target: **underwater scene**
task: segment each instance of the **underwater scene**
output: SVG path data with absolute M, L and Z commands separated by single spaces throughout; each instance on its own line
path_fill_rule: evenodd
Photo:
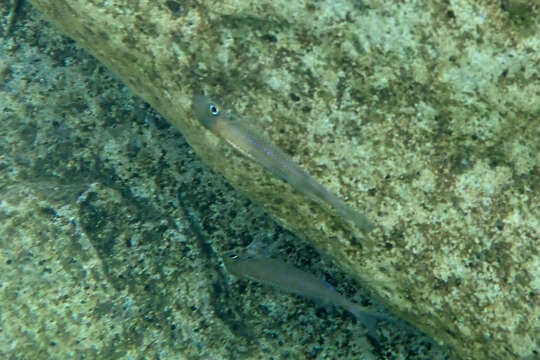
M 0 5 L 0 359 L 173 359 L 536 360 L 540 355 L 540 0 L 464 1 L 248 0 L 1 0 Z

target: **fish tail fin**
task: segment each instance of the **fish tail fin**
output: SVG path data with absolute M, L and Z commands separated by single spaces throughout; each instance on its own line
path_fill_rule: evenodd
M 378 317 L 374 316 L 369 312 L 359 310 L 356 311 L 352 313 L 363 326 L 368 334 L 373 337 L 373 336 L 377 337 L 376 336 L 377 325 L 379 321 Z
M 388 316 L 380 313 L 376 313 L 372 311 L 366 310 L 362 307 L 355 304 L 351 304 L 353 305 L 348 307 L 348 311 L 352 313 L 356 318 L 363 326 L 367 334 L 374 339 L 379 340 L 379 336 L 377 332 L 377 326 L 379 322 L 383 322 L 394 321 Z
M 367 233 L 374 229 L 374 224 L 364 215 L 351 207 L 335 195 L 329 192 L 324 193 L 326 200 L 330 202 L 338 214 L 350 221 L 354 223 L 357 228 L 363 232 Z

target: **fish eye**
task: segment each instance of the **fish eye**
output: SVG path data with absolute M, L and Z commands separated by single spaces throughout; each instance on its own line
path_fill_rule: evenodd
M 219 110 L 217 106 L 211 103 L 210 103 L 208 107 L 209 111 L 211 115 L 215 116 L 219 115 Z

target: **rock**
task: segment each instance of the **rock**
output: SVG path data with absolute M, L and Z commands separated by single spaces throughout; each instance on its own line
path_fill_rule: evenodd
M 308 301 L 242 281 L 233 280 L 222 266 L 223 251 L 247 246 L 252 240 L 267 252 L 336 285 L 340 292 L 375 310 L 375 303 L 356 281 L 319 256 L 313 248 L 275 223 L 257 206 L 202 164 L 177 130 L 122 85 L 101 64 L 71 40 L 57 32 L 30 4 L 24 3 L 11 35 L 1 43 L 0 58 L 2 81 L 0 88 L 0 322 L 0 358 L 49 359 L 72 357 L 101 358 L 123 357 L 172 359 L 185 358 L 217 359 L 222 358 L 377 358 L 407 356 L 411 359 L 446 359 L 444 352 L 424 337 L 392 323 L 380 324 L 377 330 L 382 340 L 377 344 L 363 336 L 361 325 L 341 310 L 318 307 Z
M 86 1 L 32 0 L 33 4 L 59 27 L 101 61 L 179 130 L 199 156 L 281 223 L 372 290 L 380 301 L 463 359 L 531 359 L 538 356 L 539 296 L 540 263 L 538 253 L 540 206 L 540 100 L 537 8 L 531 5 L 528 12 L 520 11 L 509 1 L 502 8 L 490 3 L 432 4 L 419 9 L 415 3 L 363 3 L 346 1 L 315 3 L 263 1 L 258 3 L 234 1 L 196 3 L 119 1 L 95 4 Z M 321 204 L 314 204 L 236 152 L 200 126 L 190 112 L 191 95 L 201 91 L 218 95 L 233 112 L 260 128 L 318 180 L 368 216 L 379 227 L 369 235 L 361 234 Z M 121 275 L 133 274 L 120 264 L 127 249 L 117 250 L 118 244 L 135 240 L 154 244 L 151 236 L 166 237 L 167 229 L 156 235 L 142 231 L 139 240 L 121 211 L 116 222 L 127 226 L 98 232 L 92 246 L 104 255 L 114 254 L 103 267 L 118 294 L 145 283 L 140 277 L 126 282 Z M 115 215 L 114 199 L 130 199 L 118 189 L 102 189 L 92 196 L 92 182 L 85 178 L 77 198 L 89 226 L 104 226 L 103 220 Z M 173 276 L 173 286 L 158 293 L 150 311 L 138 311 L 151 317 L 175 306 L 168 292 L 181 288 L 188 294 L 194 289 L 181 281 L 182 274 L 197 271 L 184 262 L 179 267 L 169 261 L 150 272 L 157 278 Z M 134 208 L 137 220 L 173 226 L 175 216 L 161 218 L 160 202 L 139 210 L 147 202 L 135 200 L 118 200 L 119 206 Z M 217 272 L 194 286 L 213 290 L 216 300 L 223 289 L 223 273 Z M 127 138 L 124 145 L 137 157 L 156 151 Z M 206 265 L 218 269 L 218 262 L 203 243 L 192 257 L 207 256 Z M 211 327 L 216 318 L 202 318 L 186 337 Z M 194 292 L 195 312 L 212 302 L 201 293 Z M 121 307 L 111 299 L 111 305 L 97 308 L 112 317 Z M 171 250 L 180 251 L 181 235 L 171 235 Z M 122 136 L 126 122 L 103 136 Z M 250 338 L 249 325 L 230 328 Z M 148 292 L 152 293 L 154 278 L 148 278 Z M 66 145 L 84 138 L 65 140 Z M 182 196 L 193 196 L 186 188 Z M 200 348 L 210 346 L 201 339 Z M 174 314 L 181 319 L 183 310 Z

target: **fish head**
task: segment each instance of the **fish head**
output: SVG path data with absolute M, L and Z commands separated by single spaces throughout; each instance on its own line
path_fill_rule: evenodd
M 200 122 L 207 128 L 211 129 L 217 121 L 221 118 L 226 116 L 221 109 L 221 105 L 217 102 L 204 95 L 194 95 L 192 101 L 192 109 L 195 115 Z

